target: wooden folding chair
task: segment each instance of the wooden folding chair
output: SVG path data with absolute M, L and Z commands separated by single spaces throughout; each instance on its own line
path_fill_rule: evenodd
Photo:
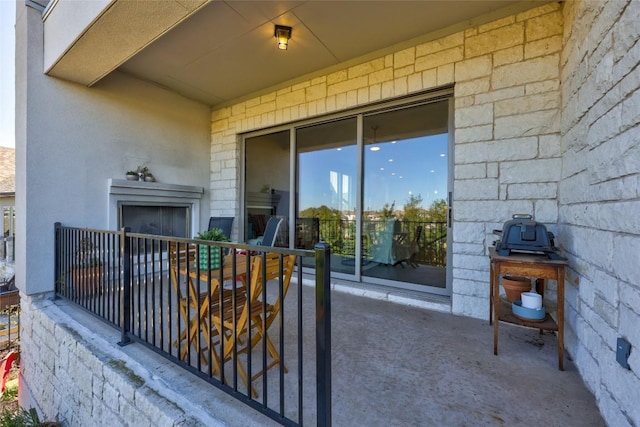
M 248 275 L 250 276 L 249 284 L 243 292 L 237 292 L 233 302 L 233 293 L 218 295 L 218 299 L 212 298 L 211 312 L 212 316 L 212 338 L 217 337 L 219 341 L 211 343 L 219 348 L 221 358 L 225 363 L 234 359 L 235 355 L 248 353 L 264 338 L 267 351 L 272 360 L 267 366 L 266 371 L 279 364 L 281 360 L 278 350 L 269 337 L 268 330 L 276 318 L 282 315 L 282 304 L 288 290 L 295 262 L 295 255 L 281 256 L 275 253 L 264 253 L 253 257 Z M 274 279 L 282 280 L 282 293 L 273 304 L 269 303 L 263 304 L 262 298 L 266 298 L 265 286 L 267 282 Z M 237 358 L 236 363 L 238 372 L 248 390 L 255 398 L 258 394 L 252 384 L 254 380 L 264 374 L 262 370 L 251 377 L 250 382 L 246 370 L 241 361 Z M 251 330 L 251 340 L 247 339 Z
M 203 364 L 212 363 L 212 374 L 218 374 L 220 370 L 219 362 L 220 358 L 216 351 L 215 347 L 208 345 L 212 342 L 211 329 L 208 319 L 212 302 L 220 300 L 220 270 L 198 270 L 195 262 L 199 250 L 197 244 L 182 244 L 171 241 L 169 252 L 171 282 L 177 297 L 179 314 L 184 322 L 174 346 L 179 347 L 179 358 L 184 361 L 188 358 L 189 346 L 199 354 Z M 240 293 L 245 292 L 246 256 L 235 256 L 235 278 L 233 274 L 233 269 L 229 264 L 223 272 L 223 280 L 230 279 L 239 279 L 242 283 L 237 288 L 236 292 Z M 222 294 L 224 299 L 231 299 L 233 289 L 223 289 Z M 207 290 L 208 285 L 198 287 L 199 282 L 209 283 L 211 287 Z M 234 256 L 227 256 L 223 265 L 227 264 L 227 260 L 233 260 Z M 184 286 L 181 286 L 180 279 L 184 279 Z M 212 247 L 211 251 L 219 249 Z
M 266 318 L 263 318 L 262 310 L 256 313 L 252 311 L 252 325 L 255 329 L 256 333 L 252 335 L 252 341 L 250 347 L 253 348 L 264 338 L 266 342 L 267 349 L 272 359 L 271 363 L 267 365 L 266 371 L 280 363 L 280 356 L 275 346 L 269 337 L 267 332 L 273 323 L 282 313 L 283 300 L 288 291 L 295 263 L 295 256 L 291 255 L 283 259 L 282 284 L 282 298 L 278 297 L 273 304 L 267 302 L 266 307 Z M 280 263 L 277 256 L 267 257 L 266 279 L 258 281 L 257 291 L 260 302 L 264 292 L 263 286 L 269 281 L 280 278 Z M 260 372 L 253 376 L 252 381 L 259 377 L 264 372 Z M 285 374 L 288 370 L 283 366 Z M 260 274 L 264 273 L 261 270 Z
M 198 332 L 198 315 L 191 312 L 193 309 L 197 313 L 200 307 L 201 300 L 194 290 L 193 275 L 195 256 L 197 252 L 197 247 L 193 244 L 182 244 L 174 242 L 169 242 L 169 267 L 172 285 L 176 294 L 179 314 L 183 322 L 178 338 L 174 343 L 174 346 L 179 347 L 179 356 L 181 360 L 186 360 L 189 346 L 193 345 L 197 338 Z M 185 286 L 183 291 L 180 280 L 184 279 Z

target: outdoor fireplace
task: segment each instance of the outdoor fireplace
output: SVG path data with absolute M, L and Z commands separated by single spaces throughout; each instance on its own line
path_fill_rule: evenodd
M 190 210 L 190 206 L 174 206 L 152 205 L 124 204 L 120 206 L 119 223 L 121 227 L 128 227 L 131 232 L 163 236 L 182 237 L 189 237 Z
M 108 184 L 109 188 L 109 213 L 108 217 L 109 229 L 116 230 L 126 226 L 131 228 L 131 232 L 179 237 L 191 237 L 197 233 L 200 222 L 200 201 L 204 192 L 203 187 L 168 184 L 153 182 L 146 182 L 110 179 Z

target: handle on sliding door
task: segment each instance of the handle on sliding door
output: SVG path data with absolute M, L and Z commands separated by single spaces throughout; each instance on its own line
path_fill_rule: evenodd
M 452 191 L 448 192 L 448 204 L 447 211 L 448 209 L 447 222 L 447 227 L 450 228 L 451 228 L 452 224 Z

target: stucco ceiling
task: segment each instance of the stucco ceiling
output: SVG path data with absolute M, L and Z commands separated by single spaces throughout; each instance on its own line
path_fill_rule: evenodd
M 140 51 L 121 65 L 119 70 L 168 88 L 185 96 L 215 106 L 273 89 L 284 83 L 311 76 L 321 70 L 326 71 L 341 64 L 399 45 L 416 38 L 428 38 L 461 30 L 469 26 L 493 20 L 547 2 L 543 0 L 534 1 L 482 0 L 435 1 L 213 1 Z M 286 25 L 293 28 L 288 51 L 278 50 L 274 36 L 274 24 Z

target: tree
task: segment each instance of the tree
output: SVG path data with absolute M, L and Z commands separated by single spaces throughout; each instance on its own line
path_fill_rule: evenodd
M 394 218 L 395 202 L 395 201 L 390 205 L 387 203 L 385 203 L 382 209 L 381 214 L 382 219 L 389 219 Z
M 319 218 L 319 238 L 327 242 L 331 247 L 333 253 L 339 253 L 342 251 L 343 241 L 343 237 L 342 228 L 343 224 L 342 217 L 342 212 L 336 209 L 327 207 L 325 204 L 319 207 L 310 207 L 300 212 L 300 218 Z
M 311 207 L 304 210 L 300 212 L 300 217 L 305 218 L 318 218 L 322 221 L 335 220 L 339 220 L 342 218 L 342 214 L 339 210 L 327 207 L 326 205 L 323 205 L 319 207 Z
M 414 222 L 419 222 L 423 220 L 425 215 L 424 209 L 421 206 L 423 199 L 420 194 L 416 195 L 411 195 L 406 203 L 403 208 L 404 211 L 403 216 L 403 221 Z
M 439 200 L 435 200 L 430 206 L 427 211 L 427 220 L 431 222 L 447 222 L 447 211 L 448 207 L 445 199 L 441 199 Z

